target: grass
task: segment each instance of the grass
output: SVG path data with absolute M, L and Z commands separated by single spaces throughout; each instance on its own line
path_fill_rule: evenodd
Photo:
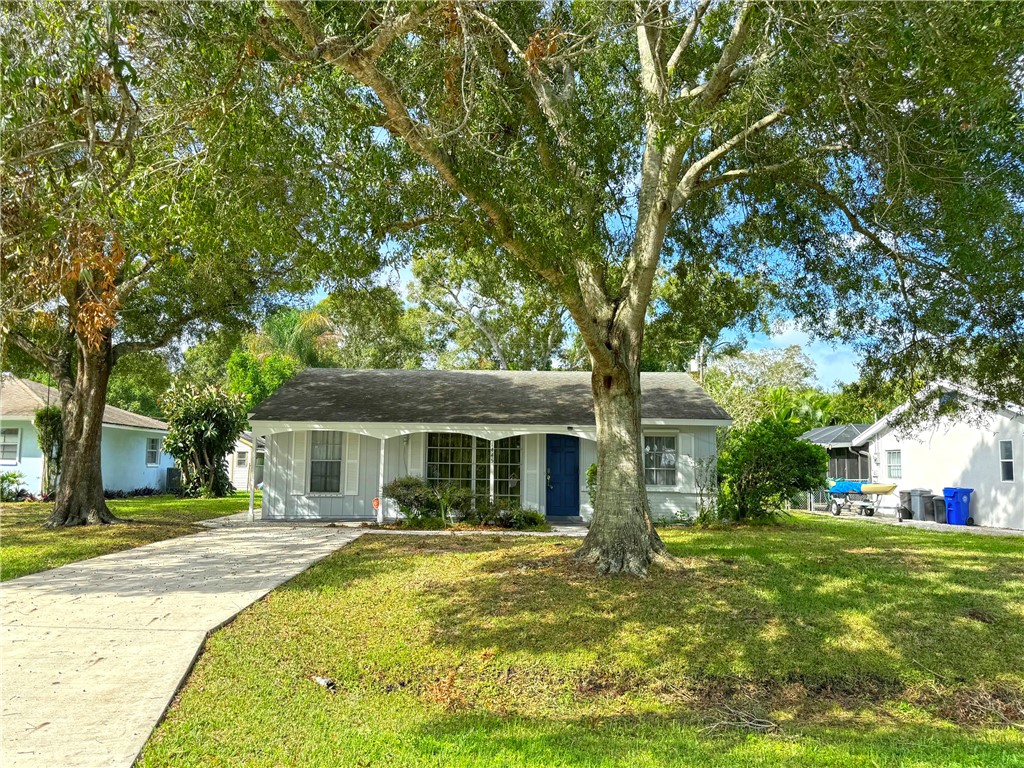
M 0 510 L 0 580 L 6 580 L 85 559 L 203 530 L 196 522 L 248 510 L 248 493 L 237 492 L 231 496 L 220 499 L 182 499 L 172 495 L 141 497 L 108 501 L 108 506 L 117 516 L 130 521 L 126 524 L 80 527 L 52 530 L 42 527 L 52 508 L 52 503 L 35 502 L 5 503 Z
M 931 533 L 799 515 L 778 526 L 727 530 L 667 529 L 661 533 L 684 567 L 677 572 L 658 572 L 646 580 L 596 577 L 570 560 L 580 541 L 561 538 L 367 535 L 275 591 L 213 636 L 179 698 L 144 750 L 141 766 L 778 766 L 1024 766 L 1024 539 Z M 335 681 L 334 693 L 313 682 L 314 675 Z

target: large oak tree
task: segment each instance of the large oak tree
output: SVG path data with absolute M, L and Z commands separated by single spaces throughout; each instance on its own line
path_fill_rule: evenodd
M 1021 265 L 1008 257 L 1020 208 L 1022 9 L 1018 3 L 671 2 L 441 2 L 319 3 L 277 0 L 256 13 L 259 39 L 298 73 L 334 72 L 341 91 L 331 106 L 349 136 L 363 135 L 355 163 L 366 182 L 360 192 L 370 227 L 411 245 L 462 244 L 516 264 L 546 286 L 571 313 L 591 358 L 598 441 L 596 512 L 578 557 L 605 572 L 641 573 L 665 550 L 652 524 L 641 471 L 639 375 L 645 317 L 658 267 L 690 258 L 689 250 L 728 232 L 732 247 L 723 251 L 736 269 L 758 269 L 787 286 L 791 307 L 807 320 L 848 333 L 864 323 L 911 346 L 925 339 L 970 339 L 957 363 L 965 373 L 994 360 L 1012 360 L 1014 346 L 984 340 L 983 328 L 1020 337 L 1020 312 L 1007 299 L 1021 294 Z M 939 301 L 957 284 L 971 290 L 972 308 L 952 311 Z
M 268 71 L 246 66 L 252 55 L 245 47 L 220 45 L 216 31 L 170 37 L 166 32 L 199 31 L 188 16 L 202 10 L 181 7 L 44 2 L 4 5 L 0 18 L 5 108 L 0 186 L 2 190 L 0 338 L 45 368 L 59 389 L 64 438 L 58 494 L 48 526 L 66 526 L 115 521 L 103 498 L 100 439 L 111 371 L 125 355 L 159 348 L 186 333 L 198 335 L 218 326 L 250 322 L 266 297 L 303 282 L 298 262 L 330 252 L 331 263 L 341 263 L 329 244 L 340 219 L 326 215 L 338 175 L 318 176 L 302 159 L 315 153 L 320 171 L 320 144 L 302 140 L 309 119 L 288 123 L 293 109 Z

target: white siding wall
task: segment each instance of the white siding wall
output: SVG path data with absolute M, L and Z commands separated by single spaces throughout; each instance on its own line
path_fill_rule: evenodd
M 940 496 L 944 487 L 968 487 L 974 489 L 971 504 L 971 513 L 977 525 L 1024 529 L 1024 419 L 1006 412 L 990 416 L 984 424 L 946 420 L 936 425 L 908 435 L 899 435 L 890 430 L 884 431 L 870 443 L 872 480 L 879 482 L 890 482 L 887 473 L 887 451 L 900 450 L 903 478 L 890 480 L 898 485 L 896 492 L 884 502 L 886 506 L 898 507 L 898 492 L 923 487 Z M 1014 456 L 1014 480 L 1008 483 L 1001 480 L 999 457 L 999 440 L 1012 440 Z
M 677 467 L 677 486 L 673 489 L 648 490 L 648 498 L 653 519 L 674 520 L 681 516 L 691 516 L 697 513 L 697 498 L 694 480 L 694 460 L 716 456 L 716 429 L 712 427 L 685 427 L 671 433 L 677 434 L 677 445 L 680 457 Z M 586 486 L 586 469 L 596 461 L 596 442 L 589 440 L 581 440 L 580 492 L 581 516 L 588 521 L 592 518 L 593 512 Z M 644 430 L 649 434 L 669 434 L 664 428 L 649 427 Z
M 309 432 L 271 434 L 267 439 L 262 510 L 262 519 L 376 519 L 376 514 L 371 502 L 379 493 L 380 439 L 352 434 L 352 441 L 358 445 L 358 460 L 353 467 L 354 488 L 347 490 L 345 481 L 352 445 L 346 432 L 342 471 L 343 491 L 353 489 L 354 493 L 314 494 L 307 492 L 309 465 L 308 460 L 294 461 L 297 445 L 300 455 L 308 458 Z

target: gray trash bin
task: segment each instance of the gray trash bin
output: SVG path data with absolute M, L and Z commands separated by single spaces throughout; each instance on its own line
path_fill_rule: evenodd
M 946 522 L 946 502 L 944 496 L 931 496 L 934 520 L 938 523 L 945 524 Z
M 899 491 L 899 507 L 897 510 L 897 520 L 901 521 L 905 519 L 911 519 L 912 515 L 911 506 L 911 493 L 908 491 Z
M 911 497 L 911 507 L 913 519 L 923 521 L 927 519 L 927 514 L 930 510 L 931 504 L 932 491 L 928 489 L 917 488 L 910 491 Z

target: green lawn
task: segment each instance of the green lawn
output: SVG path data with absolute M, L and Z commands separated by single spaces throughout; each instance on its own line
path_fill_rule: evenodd
M 248 494 L 239 492 L 222 499 L 182 499 L 172 495 L 151 496 L 108 501 L 108 505 L 115 514 L 131 523 L 102 526 L 90 526 L 53 530 L 41 527 L 52 509 L 51 503 L 5 503 L 0 510 L 0 580 L 5 580 L 97 556 L 199 531 L 198 521 L 248 510 Z
M 642 580 L 595 577 L 569 559 L 579 540 L 526 538 L 366 536 L 283 586 L 214 635 L 178 701 L 144 750 L 142 766 L 844 766 L 1024 766 L 1024 540 L 943 534 L 798 515 L 780 526 L 708 531 L 675 528 L 662 533 L 684 568 Z M 338 688 L 333 694 L 310 680 L 313 675 L 332 678 Z

